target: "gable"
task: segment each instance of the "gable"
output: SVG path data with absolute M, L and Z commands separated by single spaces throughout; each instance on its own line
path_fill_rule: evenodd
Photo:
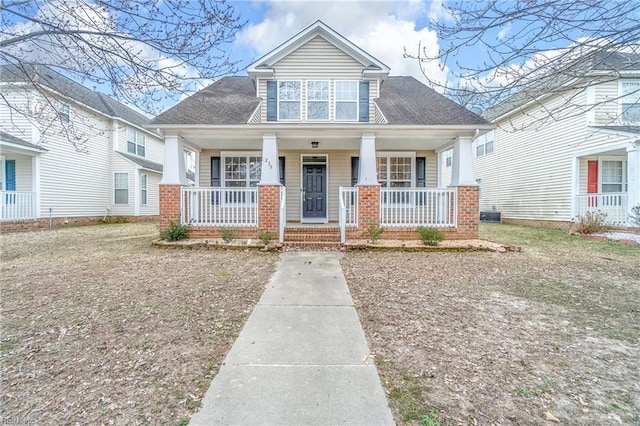
M 320 34 L 302 45 L 277 62 L 272 66 L 278 78 L 289 77 L 336 78 L 350 78 L 357 79 L 361 78 L 365 66 L 321 36 Z

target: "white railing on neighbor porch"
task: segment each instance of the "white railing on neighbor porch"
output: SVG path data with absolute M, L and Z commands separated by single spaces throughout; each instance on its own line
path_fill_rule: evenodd
M 605 223 L 609 225 L 625 225 L 627 222 L 627 193 L 593 193 L 595 194 L 576 195 L 576 217 L 582 216 L 589 211 L 595 212 L 599 211 L 606 214 Z
M 14 221 L 35 219 L 38 213 L 35 211 L 36 199 L 36 194 L 32 192 L 4 191 L 0 191 L 0 221 Z
M 194 226 L 247 227 L 258 226 L 258 197 L 257 188 L 252 187 L 246 188 L 193 188 L 183 187 L 181 191 L 181 220 L 184 225 L 188 223 Z
M 339 223 L 341 239 L 342 244 L 346 241 L 346 227 L 358 227 L 358 206 L 357 188 L 347 187 L 339 187 Z
M 452 227 L 457 227 L 457 192 L 456 188 L 429 189 L 425 188 L 381 188 L 380 211 L 380 227 L 410 227 L 419 226 Z
M 279 242 L 282 243 L 284 242 L 284 235 L 286 220 L 286 187 L 281 185 L 280 194 L 280 204 L 279 227 Z

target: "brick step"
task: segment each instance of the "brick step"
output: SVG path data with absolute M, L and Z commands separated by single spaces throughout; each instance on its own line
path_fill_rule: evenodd
M 285 231 L 284 239 L 286 242 L 291 241 L 291 242 L 300 241 L 323 241 L 340 242 L 340 233 L 328 234 L 314 234 L 298 233 L 292 234 Z

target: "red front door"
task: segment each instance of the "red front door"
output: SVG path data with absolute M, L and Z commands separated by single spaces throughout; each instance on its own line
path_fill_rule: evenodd
M 594 194 L 598 193 L 598 160 L 589 160 L 587 169 L 587 194 Z M 597 207 L 597 197 L 588 197 L 588 207 Z

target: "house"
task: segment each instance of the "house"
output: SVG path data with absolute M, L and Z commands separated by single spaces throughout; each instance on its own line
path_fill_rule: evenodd
M 165 136 L 165 167 L 160 188 L 160 227 L 164 230 L 172 219 L 191 224 L 191 235 L 195 237 L 217 237 L 223 228 L 233 228 L 237 236 L 255 238 L 258 230 L 271 233 L 287 243 L 297 239 L 332 241 L 359 238 L 373 225 L 385 228 L 383 238 L 417 238 L 416 227 L 421 225 L 439 227 L 450 238 L 476 238 L 478 225 L 477 188 L 472 168 L 472 142 L 475 137 L 492 129 L 493 125 L 410 77 L 390 77 L 390 68 L 318 20 L 247 67 L 247 75 L 222 78 L 154 118 L 148 127 L 160 130 Z M 436 152 L 449 147 L 453 149 L 451 186 L 437 187 L 438 166 Z M 196 187 L 186 187 L 185 169 L 179 155 L 187 145 L 197 156 Z
M 28 66 L 21 69 L 15 66 L 7 65 L 0 68 L 0 80 L 3 96 L 7 101 L 0 104 L 0 226 L 5 230 L 41 227 L 64 223 L 90 223 L 100 221 L 109 216 L 131 216 L 139 219 L 157 218 L 159 209 L 158 185 L 161 178 L 164 151 L 163 141 L 157 133 L 145 127 L 149 122 L 148 118 L 128 107 L 100 93 L 90 90 L 79 84 L 44 66 Z
M 640 55 L 628 53 L 607 53 L 599 52 L 578 60 L 581 67 L 580 78 L 568 76 L 554 80 L 555 89 L 533 95 L 517 95 L 488 110 L 483 116 L 497 125 L 495 130 L 474 141 L 474 168 L 480 187 L 480 210 L 500 212 L 503 221 L 565 227 L 589 211 L 600 211 L 606 214 L 606 223 L 611 225 L 630 226 L 628 215 L 632 207 L 640 204 Z

